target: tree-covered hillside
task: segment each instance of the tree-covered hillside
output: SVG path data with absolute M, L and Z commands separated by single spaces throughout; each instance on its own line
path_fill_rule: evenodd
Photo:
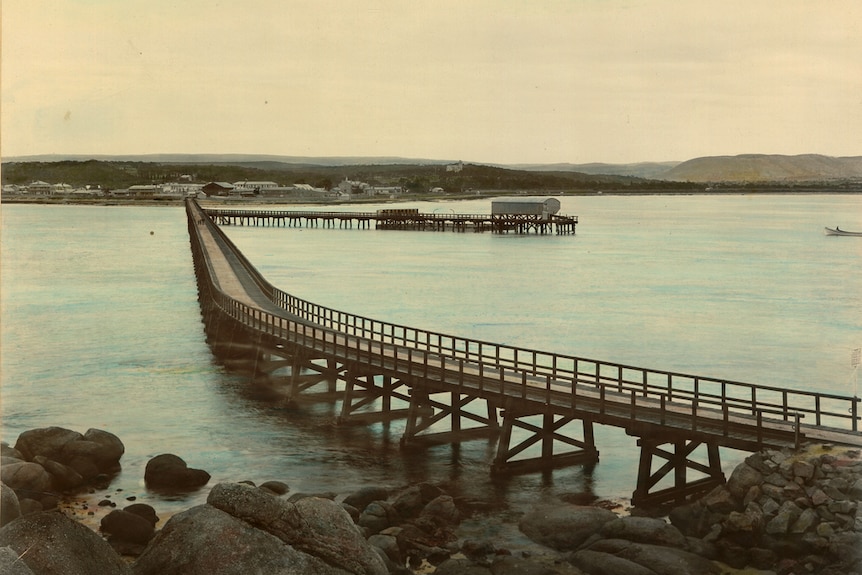
M 2 165 L 2 184 L 26 185 L 38 180 L 50 183 L 65 183 L 73 186 L 98 185 L 105 189 L 119 189 L 138 184 L 175 182 L 182 178 L 200 183 L 215 181 L 233 182 L 246 180 L 273 181 L 285 186 L 302 183 L 321 188 L 331 188 L 345 178 L 380 186 L 400 186 L 411 192 L 424 192 L 437 186 L 452 194 L 470 190 L 531 190 L 554 191 L 599 189 L 606 190 L 695 189 L 691 184 L 650 181 L 631 177 L 591 175 L 574 172 L 536 172 L 470 164 L 464 164 L 460 171 L 447 171 L 446 165 L 413 165 L 397 164 L 341 166 L 321 166 L 268 162 L 245 162 L 241 164 L 185 164 L 145 162 L 88 160 L 83 161 L 33 162 L 7 162 Z

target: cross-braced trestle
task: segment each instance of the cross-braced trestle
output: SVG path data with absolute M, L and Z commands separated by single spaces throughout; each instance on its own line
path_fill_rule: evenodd
M 504 411 L 503 426 L 496 457 L 492 466 L 492 474 L 529 472 L 539 469 L 550 469 L 578 464 L 593 464 L 599 461 L 599 453 L 596 448 L 592 421 L 554 413 L 550 411 L 538 413 L 534 412 L 522 412 L 510 407 Z M 581 420 L 582 428 L 582 438 L 576 438 L 562 431 L 568 424 Z M 541 452 L 539 456 L 515 459 L 516 457 L 537 443 L 541 443 Z M 530 434 L 526 438 L 515 446 L 511 446 L 514 429 Z M 537 426 L 524 419 L 541 416 L 541 424 Z M 562 452 L 554 450 L 557 445 L 569 447 Z
M 654 506 L 671 502 L 680 503 L 691 497 L 700 495 L 725 482 L 725 477 L 722 471 L 718 446 L 713 443 L 686 438 L 667 439 L 656 436 L 644 436 L 637 441 L 641 448 L 637 485 L 632 497 L 633 505 Z M 704 464 L 690 457 L 702 445 L 705 446 L 708 464 Z M 672 486 L 653 491 L 651 490 L 673 471 L 673 482 Z M 665 463 L 653 473 L 652 469 L 654 458 L 664 459 Z M 692 470 L 701 474 L 700 478 L 693 481 L 688 480 L 687 470 Z M 672 450 L 661 448 L 668 444 Z

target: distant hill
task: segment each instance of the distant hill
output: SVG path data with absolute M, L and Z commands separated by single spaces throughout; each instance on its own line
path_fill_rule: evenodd
M 439 165 L 455 162 L 448 160 L 415 159 L 399 157 L 359 157 L 342 156 L 322 157 L 290 156 L 259 154 L 165 154 L 114 155 L 50 154 L 11 157 L 4 157 L 2 162 L 50 162 L 95 160 L 117 162 L 143 162 L 167 164 L 200 164 L 221 165 L 268 164 L 272 166 L 279 164 L 288 164 L 302 166 L 333 166 L 405 164 L 416 165 Z
M 470 167 L 466 173 L 453 172 L 437 179 L 453 185 L 457 179 L 459 188 L 495 185 L 508 181 L 508 186 L 525 185 L 529 179 L 540 188 L 565 188 L 575 183 L 577 187 L 617 185 L 634 185 L 639 188 L 654 187 L 655 182 L 698 183 L 767 183 L 794 185 L 798 182 L 826 183 L 862 181 L 862 156 L 839 157 L 811 154 L 789 156 L 785 155 L 745 154 L 746 155 L 701 157 L 681 162 L 650 162 L 619 164 L 602 163 L 504 164 L 462 164 Z M 47 171 L 41 178 L 51 181 L 65 181 L 73 176 L 64 172 L 74 164 L 85 163 L 95 169 L 93 162 L 101 163 L 92 180 L 105 177 L 102 171 L 115 170 L 108 164 L 125 163 L 157 165 L 170 168 L 166 172 L 195 173 L 201 178 L 267 179 L 300 181 L 309 180 L 375 178 L 388 181 L 425 177 L 455 161 L 396 157 L 365 157 L 353 156 L 312 157 L 251 154 L 160 154 L 138 155 L 52 155 L 3 157 L 4 169 L 18 163 L 19 178 L 3 178 L 4 183 L 38 174 L 36 169 L 26 169 L 22 164 L 42 164 L 38 171 Z M 142 176 L 146 174 L 154 180 L 161 177 L 160 171 L 138 166 Z M 482 167 L 502 170 L 493 175 Z M 533 174 L 524 179 L 524 173 Z
M 716 156 L 696 158 L 680 163 L 656 178 L 672 181 L 705 182 L 809 182 L 862 179 L 862 156 L 848 157 L 835 157 L 811 154 L 789 156 L 779 155 L 746 154 L 734 156 Z
M 649 179 L 663 179 L 662 176 L 681 162 L 675 161 L 667 162 L 647 162 L 624 164 L 596 163 L 576 164 L 566 163 L 544 164 L 520 164 L 505 166 L 510 168 L 533 171 L 576 172 L 593 175 L 607 175 L 628 176 Z
M 121 189 L 137 184 L 156 184 L 183 180 L 200 183 L 215 181 L 235 182 L 245 180 L 272 181 L 282 185 L 309 184 L 315 187 L 330 189 L 344 179 L 356 180 L 376 186 L 396 186 L 413 193 L 422 193 L 438 187 L 449 193 L 461 193 L 474 190 L 490 190 L 533 191 L 545 193 L 561 191 L 609 191 L 692 190 L 699 184 L 638 179 L 629 176 L 595 175 L 564 171 L 529 171 L 466 163 L 453 170 L 444 164 L 376 163 L 336 165 L 302 164 L 268 160 L 257 157 L 238 157 L 232 161 L 223 157 L 211 158 L 223 161 L 194 162 L 185 157 L 185 162 L 125 160 L 120 161 L 113 157 L 111 161 L 98 159 L 49 161 L 13 161 L 4 159 L 2 166 L 2 183 L 22 186 L 38 180 L 50 183 L 65 183 L 73 186 L 98 185 L 105 189 Z

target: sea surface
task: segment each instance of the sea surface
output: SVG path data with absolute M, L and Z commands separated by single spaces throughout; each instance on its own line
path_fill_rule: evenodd
M 862 238 L 826 237 L 823 226 L 862 229 L 862 195 L 601 196 L 561 197 L 561 212 L 581 218 L 574 236 L 335 229 L 226 227 L 229 236 L 275 286 L 316 303 L 391 322 L 478 339 L 596 359 L 794 389 L 853 394 L 855 378 L 850 353 L 862 344 Z M 513 520 L 533 502 L 578 492 L 610 499 L 629 498 L 635 486 L 638 451 L 635 439 L 614 428 L 597 427 L 600 463 L 590 471 L 578 467 L 492 480 L 488 472 L 495 446 L 486 440 L 407 451 L 398 448 L 403 422 L 360 427 L 335 425 L 338 404 L 287 405 L 252 384 L 248 376 L 229 373 L 214 360 L 204 338 L 184 212 L 181 207 L 3 205 L 0 238 L 2 439 L 12 445 L 21 431 L 55 425 L 83 432 L 94 427 L 115 433 L 126 445 L 122 471 L 107 490 L 91 497 L 130 497 L 171 512 L 205 501 L 207 488 L 177 497 L 148 492 L 142 480 L 145 463 L 159 453 L 173 453 L 212 474 L 211 486 L 220 481 L 286 481 L 293 491 L 347 493 L 369 483 L 395 487 L 422 480 L 441 483 L 454 494 L 488 504 L 490 513 L 468 527 L 493 537 L 498 520 Z M 490 199 L 399 204 L 430 212 L 489 213 Z M 723 452 L 726 474 L 746 454 Z M 334 210 L 373 211 L 382 205 L 326 207 Z

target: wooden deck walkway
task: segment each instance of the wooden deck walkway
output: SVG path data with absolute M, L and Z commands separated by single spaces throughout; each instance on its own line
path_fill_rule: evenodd
M 636 504 L 656 504 L 689 496 L 723 482 L 718 447 L 755 451 L 764 448 L 796 447 L 812 441 L 862 447 L 857 397 L 790 390 L 612 363 L 485 342 L 393 324 L 328 308 L 293 296 L 270 285 L 194 200 L 187 202 L 189 228 L 205 322 L 215 351 L 238 355 L 260 373 L 289 367 L 288 398 L 297 399 L 325 385 L 324 397 L 341 399 L 341 423 L 362 423 L 407 417 L 402 445 L 463 441 L 478 436 L 499 435 L 492 472 L 503 473 L 598 461 L 593 424 L 614 425 L 639 438 L 641 464 L 633 499 Z M 704 477 L 692 481 L 685 473 L 690 470 Z M 524 457 L 524 453 L 541 448 L 538 457 Z M 528 438 L 513 446 L 513 434 Z M 659 489 L 672 475 L 673 485 Z M 656 471 L 653 463 L 665 461 Z M 694 457 L 699 448 L 705 455 Z

